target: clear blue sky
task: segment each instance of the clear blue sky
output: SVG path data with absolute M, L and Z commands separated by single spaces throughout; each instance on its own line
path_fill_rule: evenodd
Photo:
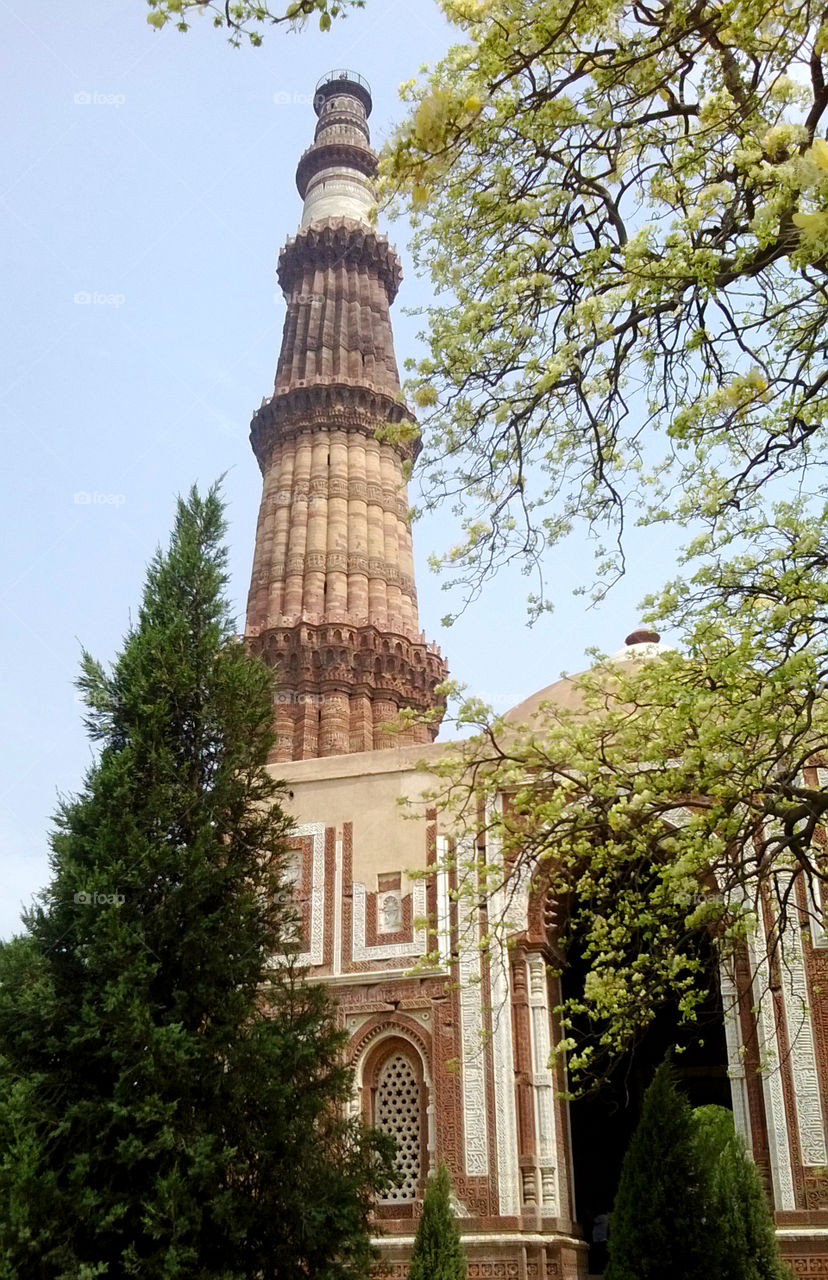
M 5 295 L 0 382 L 6 461 L 3 491 L 2 643 L 3 757 L 0 773 L 0 937 L 16 930 L 20 907 L 47 879 L 48 824 L 59 794 L 72 794 L 91 760 L 73 685 L 81 643 L 104 661 L 114 655 L 139 595 L 146 561 L 169 530 L 175 494 L 227 471 L 233 598 L 243 620 L 261 481 L 247 438 L 250 413 L 272 386 L 284 313 L 274 276 L 275 254 L 301 215 L 293 171 L 316 123 L 310 101 L 317 78 L 332 67 L 347 66 L 367 76 L 374 92 L 373 139 L 379 145 L 401 112 L 396 86 L 443 52 L 452 37 L 433 0 L 376 0 L 325 35 L 311 28 L 297 37 L 271 30 L 261 48 L 234 51 L 208 22 L 195 21 L 188 36 L 148 28 L 142 0 L 13 1 L 4 3 L 0 85 L 5 140 L 0 188 Z M 502 710 L 583 663 L 587 645 L 614 651 L 638 619 L 637 600 L 670 573 L 663 546 L 636 539 L 629 575 L 599 612 L 570 595 L 590 560 L 590 550 L 576 542 L 546 567 L 557 611 L 530 631 L 525 627 L 525 578 L 505 575 L 450 632 L 438 625 L 451 604 L 426 566 L 428 553 L 454 539 L 446 517 L 434 517 L 415 528 L 421 623 L 448 655 L 453 674 Z M 416 354 L 419 322 L 401 312 L 428 300 L 428 282 L 415 280 L 405 248 L 406 227 L 391 228 L 408 268 L 394 318 L 398 358 Z

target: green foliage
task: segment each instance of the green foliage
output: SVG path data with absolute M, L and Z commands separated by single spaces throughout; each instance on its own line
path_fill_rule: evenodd
M 418 1225 L 408 1271 L 409 1280 L 466 1280 L 466 1261 L 459 1230 L 451 1201 L 451 1182 L 447 1166 L 441 1161 L 435 1174 L 428 1178 L 421 1217 Z
M 756 1170 L 734 1128 L 732 1112 L 712 1105 L 692 1111 L 685 1097 L 677 1090 L 672 1068 L 667 1061 L 659 1067 L 644 1099 L 641 1118 L 625 1158 L 611 1222 L 607 1280 L 720 1280 L 791 1280 L 780 1258 L 771 1214 Z
M 388 1142 L 343 1117 L 351 1079 L 341 1060 L 343 1039 L 325 991 L 302 980 L 290 958 L 297 924 L 284 879 L 288 825 L 265 763 L 272 740 L 272 676 L 235 636 L 224 593 L 226 578 L 222 504 L 215 489 L 180 502 L 169 549 L 150 564 L 140 611 L 110 674 L 85 653 L 81 677 L 91 734 L 101 747 L 79 797 L 60 806 L 52 842 L 53 877 L 23 936 L 0 949 L 0 1277 L 215 1277 L 224 1280 L 362 1276 L 371 1260 L 368 1208 L 390 1173 Z
M 412 393 L 426 413 L 423 470 L 432 503 L 450 496 L 460 516 L 461 538 L 440 560 L 470 595 L 506 559 L 535 563 L 576 525 L 586 524 L 598 541 L 597 590 L 623 571 L 623 532 L 632 517 L 705 529 L 709 556 L 763 515 L 783 480 L 817 498 L 823 490 L 828 384 L 824 375 L 824 264 L 828 238 L 828 146 L 820 135 L 828 102 L 828 38 L 823 8 L 809 0 L 737 0 L 643 9 L 629 0 L 583 0 L 442 0 L 442 8 L 464 36 L 426 79 L 403 86 L 411 110 L 383 161 L 385 195 L 406 194 L 418 228 L 415 250 L 441 296 L 428 313 L 428 353 L 417 366 Z
M 704 1180 L 689 1103 L 676 1089 L 670 1064 L 661 1064 L 644 1098 L 641 1119 L 626 1154 L 611 1219 L 609 1261 L 604 1280 L 697 1280 L 720 1280 L 709 1264 L 710 1225 L 705 1220 Z
M 317 17 L 320 31 L 330 30 L 333 19 L 347 16 L 349 10 L 364 7 L 364 0 L 289 0 L 281 10 L 250 0 L 148 0 L 147 23 L 158 30 L 171 22 L 180 33 L 188 31 L 194 15 L 209 15 L 214 26 L 226 30 L 230 44 L 238 48 L 245 39 L 253 46 L 261 45 L 264 31 L 269 27 L 286 24 L 291 29 L 301 28 L 312 17 Z
M 776 630 L 768 626 L 768 610 L 739 610 L 754 588 L 774 572 L 770 563 L 740 576 L 732 619 L 715 602 L 688 652 L 663 651 L 647 660 L 604 660 L 568 684 L 525 726 L 493 717 L 472 700 L 458 715 L 479 732 L 448 750 L 433 767 L 441 777 L 433 792 L 446 826 L 473 837 L 484 824 L 491 860 L 483 865 L 460 838 L 449 860 L 457 867 L 459 896 L 474 928 L 482 889 L 488 901 L 487 931 L 504 937 L 519 929 L 527 891 L 561 904 L 551 939 L 562 969 L 576 940 L 589 969 L 585 991 L 564 1004 L 562 1042 L 574 1080 L 601 1073 L 635 1042 L 661 1006 L 677 1004 L 684 1019 L 692 1020 L 707 988 L 700 969 L 712 960 L 733 976 L 736 958 L 755 931 L 765 902 L 773 904 L 767 951 L 785 953 L 807 921 L 828 868 L 828 855 L 816 836 L 828 809 L 828 795 L 811 763 L 828 749 L 828 709 L 821 697 L 823 661 L 811 640 L 825 625 L 785 614 Z M 770 980 L 764 947 L 757 947 L 754 977 L 761 991 Z M 493 792 L 506 797 L 502 806 L 489 803 Z M 813 593 L 825 595 L 812 569 Z
M 709 1238 L 711 1280 L 789 1280 L 790 1273 L 781 1260 L 772 1217 L 756 1166 L 748 1156 L 741 1138 L 735 1132 L 732 1113 L 723 1107 L 705 1106 L 692 1112 L 701 1166 L 707 1177 L 708 1219 L 713 1225 Z

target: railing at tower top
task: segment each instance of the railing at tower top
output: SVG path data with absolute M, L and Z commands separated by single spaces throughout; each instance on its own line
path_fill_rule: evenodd
M 362 101 L 366 111 L 366 115 L 370 115 L 372 104 L 372 97 L 370 85 L 364 77 L 353 71 L 346 69 L 335 69 L 323 75 L 317 83 L 315 90 L 314 103 L 318 109 L 327 97 L 339 87 L 352 92 Z
M 329 83 L 336 81 L 348 81 L 359 85 L 370 94 L 370 86 L 366 79 L 357 73 L 346 69 L 335 69 L 323 75 L 317 83 L 316 88 L 317 91 Z

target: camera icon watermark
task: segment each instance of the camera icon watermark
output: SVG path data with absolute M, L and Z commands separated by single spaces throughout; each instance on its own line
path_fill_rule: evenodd
M 74 505 L 120 506 L 126 503 L 126 495 L 119 493 L 104 493 L 97 491 L 77 491 L 73 496 Z
M 125 103 L 127 97 L 123 94 L 108 94 L 95 91 L 77 91 L 73 96 L 74 105 L 81 105 L 108 106 L 118 108 Z
M 125 901 L 125 895 L 119 892 L 107 894 L 96 892 L 92 893 L 85 891 L 79 891 L 74 894 L 73 899 L 74 903 L 81 905 L 90 905 L 97 906 L 112 905 L 121 906 Z
M 125 304 L 126 300 L 125 295 L 121 293 L 105 293 L 101 291 L 93 291 L 82 290 L 74 293 L 73 300 L 75 305 L 113 306 L 117 308 Z

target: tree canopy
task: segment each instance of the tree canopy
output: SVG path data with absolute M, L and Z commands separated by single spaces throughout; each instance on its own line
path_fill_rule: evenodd
M 452 1204 L 450 1175 L 447 1166 L 441 1160 L 436 1171 L 427 1180 L 421 1215 L 418 1223 L 408 1271 L 408 1280 L 466 1280 L 467 1266 L 458 1224 Z
M 321 31 L 329 30 L 334 19 L 347 16 L 348 11 L 364 7 L 365 0 L 287 0 L 283 7 L 274 7 L 251 0 L 147 0 L 148 7 L 147 22 L 156 29 L 161 29 L 169 23 L 182 33 L 188 31 L 194 17 L 208 15 L 214 26 L 226 30 L 229 42 L 237 47 L 246 41 L 257 47 L 262 41 L 262 29 L 272 26 L 302 27 L 311 17 L 316 17 Z
M 668 1275 L 678 1280 L 790 1280 L 790 1270 L 782 1263 L 770 1209 L 756 1168 L 735 1131 L 732 1113 L 723 1107 L 705 1106 L 693 1110 L 677 1087 L 671 1062 L 660 1065 L 645 1095 L 640 1120 L 625 1157 L 610 1224 L 608 1280 L 658 1280 Z
M 438 777 L 432 795 L 457 839 L 445 855 L 473 922 L 485 903 L 484 945 L 500 945 L 522 932 L 527 911 L 550 909 L 549 940 L 561 971 L 574 945 L 589 967 L 585 990 L 564 1001 L 561 1044 L 574 1080 L 600 1075 L 633 1046 L 662 1006 L 676 1003 L 684 1019 L 693 1020 L 708 995 L 704 970 L 715 963 L 753 1005 L 767 990 L 774 958 L 798 1008 L 794 971 L 801 962 L 802 934 L 825 929 L 821 893 L 828 868 L 821 832 L 828 796 L 815 762 L 826 749 L 828 729 L 819 673 L 807 651 L 769 656 L 761 626 L 738 633 L 713 621 L 688 652 L 668 650 L 646 659 L 605 660 L 551 695 L 527 725 L 493 717 L 474 699 L 460 706 L 457 717 L 476 731 L 429 764 Z M 481 860 L 480 833 L 485 831 L 487 856 Z
M 532 565 L 581 522 L 599 539 L 598 590 L 623 568 L 623 532 L 629 520 L 672 521 L 703 538 L 694 548 L 710 553 L 772 524 L 772 502 L 795 492 L 822 511 L 825 396 L 826 251 L 828 247 L 828 145 L 819 134 L 827 102 L 828 34 L 823 6 L 789 0 L 663 3 L 544 0 L 446 0 L 443 6 L 465 35 L 428 78 L 405 87 L 412 109 L 383 161 L 385 196 L 407 192 L 418 226 L 414 247 L 444 299 L 428 310 L 428 355 L 416 365 L 415 398 L 426 412 L 424 470 L 431 501 L 451 499 L 457 508 L 465 534 L 441 559 L 470 593 L 508 558 Z
M 610 1220 L 609 1259 L 605 1280 L 659 1280 L 668 1275 L 678 1280 L 724 1280 L 724 1275 L 711 1268 L 710 1234 L 716 1227 L 705 1218 L 709 1202 L 689 1102 L 676 1088 L 670 1063 L 661 1063 L 644 1097 L 641 1117 L 626 1154 Z

